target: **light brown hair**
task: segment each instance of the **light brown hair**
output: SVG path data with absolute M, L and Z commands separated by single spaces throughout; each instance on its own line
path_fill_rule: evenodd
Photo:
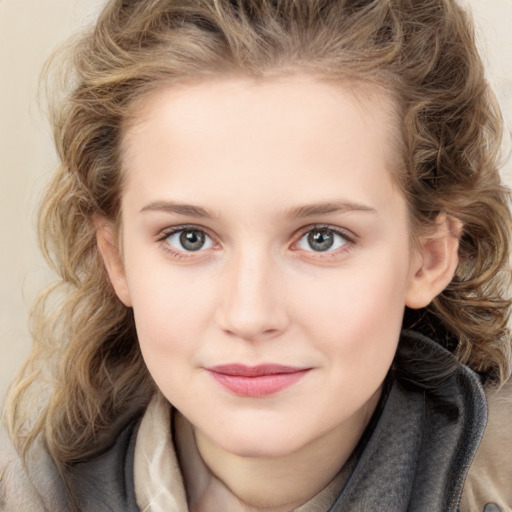
M 40 213 L 40 238 L 43 252 L 61 279 L 40 297 L 33 312 L 34 348 L 9 398 L 7 414 L 11 435 L 22 453 L 41 432 L 52 457 L 63 465 L 86 456 L 110 436 L 122 418 L 146 404 L 155 387 L 140 354 L 131 310 L 123 306 L 112 290 L 96 246 L 94 216 L 99 215 L 117 222 L 123 182 L 119 148 L 128 115 L 155 89 L 192 79 L 203 79 L 229 73 L 256 76 L 298 70 L 341 81 L 351 79 L 381 86 L 397 99 L 401 120 L 403 166 L 396 174 L 408 203 L 414 232 L 426 230 L 442 212 L 460 219 L 464 226 L 460 244 L 460 262 L 452 283 L 412 322 L 419 327 L 435 324 L 447 334 L 443 339 L 461 361 L 494 381 L 503 382 L 510 374 L 510 341 L 507 323 L 510 305 L 507 295 L 511 219 L 507 193 L 500 181 L 496 161 L 501 137 L 501 117 L 485 80 L 469 18 L 453 0 L 148 0 L 110 0 L 92 31 L 84 35 L 67 55 L 67 97 L 53 112 L 54 139 L 62 162 L 48 188 Z M 36 419 L 31 421 L 31 404 L 43 404 Z

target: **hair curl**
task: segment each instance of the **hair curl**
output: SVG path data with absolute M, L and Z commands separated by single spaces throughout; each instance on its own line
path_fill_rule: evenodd
M 510 374 L 510 342 L 507 324 L 510 304 L 507 295 L 511 216 L 508 205 L 508 194 L 500 182 L 496 163 L 501 136 L 501 116 L 487 85 L 468 16 L 451 0 L 173 0 L 111 0 L 92 30 L 75 43 L 64 83 L 70 92 L 53 114 L 55 141 L 62 162 L 47 190 L 40 213 L 39 235 L 45 256 L 61 279 L 40 297 L 33 311 L 33 350 L 10 396 L 8 416 L 11 435 L 23 453 L 41 431 L 52 457 L 62 465 L 80 459 L 99 446 L 126 414 L 145 404 L 155 387 L 140 354 L 131 310 L 123 306 L 113 293 L 96 246 L 94 216 L 99 215 L 117 221 L 122 184 L 119 146 L 129 114 L 155 89 L 192 79 L 203 79 L 228 73 L 261 76 L 298 70 L 341 81 L 348 79 L 379 85 L 397 98 L 401 123 L 403 166 L 398 177 L 410 209 L 413 229 L 427 229 L 442 212 L 460 219 L 464 226 L 460 244 L 460 262 L 453 281 L 421 315 L 430 319 L 419 324 L 442 326 L 460 361 L 502 383 Z M 43 405 L 37 420 L 30 422 L 30 400 Z

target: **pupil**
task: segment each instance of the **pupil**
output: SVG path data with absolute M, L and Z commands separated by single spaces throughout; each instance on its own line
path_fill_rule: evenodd
M 334 240 L 333 233 L 328 230 L 313 230 L 308 236 L 308 242 L 311 248 L 316 251 L 325 251 L 329 249 L 333 246 Z
M 196 251 L 200 249 L 204 245 L 205 239 L 204 234 L 198 231 L 183 231 L 180 236 L 180 242 L 183 248 L 190 251 Z

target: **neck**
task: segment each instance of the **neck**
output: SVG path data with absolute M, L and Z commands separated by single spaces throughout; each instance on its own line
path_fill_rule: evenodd
M 213 442 L 199 430 L 191 428 L 186 419 L 179 415 L 176 419 L 176 429 L 178 453 L 186 487 L 190 510 L 194 512 L 210 511 L 213 502 L 218 509 L 240 512 L 283 512 L 291 510 L 305 503 L 323 490 L 342 468 L 350 456 L 369 422 L 378 402 L 380 395 L 380 390 L 367 403 L 364 407 L 345 422 L 337 426 L 294 452 L 278 457 L 244 457 L 228 452 Z

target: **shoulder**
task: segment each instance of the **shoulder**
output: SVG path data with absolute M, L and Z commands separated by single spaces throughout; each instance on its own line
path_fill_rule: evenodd
M 134 488 L 134 452 L 137 433 L 141 418 L 134 418 L 115 438 L 110 445 L 86 459 L 67 468 L 67 476 L 74 495 L 82 510 L 87 511 L 113 510 L 138 511 Z
M 126 427 L 107 449 L 86 460 L 68 467 L 65 472 L 70 491 L 67 490 L 63 478 L 39 437 L 28 451 L 26 465 L 17 452 L 5 432 L 0 432 L 0 512 L 39 512 L 54 511 L 65 512 L 72 508 L 69 491 L 78 500 L 81 509 L 94 511 L 107 510 L 119 510 L 119 504 L 123 503 L 123 510 L 137 510 L 133 490 L 133 455 L 133 440 L 137 425 L 135 421 Z
M 481 443 L 467 477 L 461 503 L 461 512 L 512 512 L 512 380 L 501 388 L 486 390 L 488 405 L 488 423 Z M 498 507 L 491 507 L 493 503 Z
M 0 510 L 4 512 L 25 511 L 29 510 L 34 512 L 45 511 L 46 507 L 42 497 L 38 491 L 37 486 L 45 486 L 46 479 L 48 487 L 55 476 L 50 467 L 48 471 L 34 473 L 40 481 L 35 483 L 29 475 L 27 470 L 20 457 L 12 445 L 7 435 L 4 431 L 0 431 Z M 39 446 L 31 452 L 39 466 L 46 459 L 43 448 Z M 47 488 L 50 492 L 51 487 Z

